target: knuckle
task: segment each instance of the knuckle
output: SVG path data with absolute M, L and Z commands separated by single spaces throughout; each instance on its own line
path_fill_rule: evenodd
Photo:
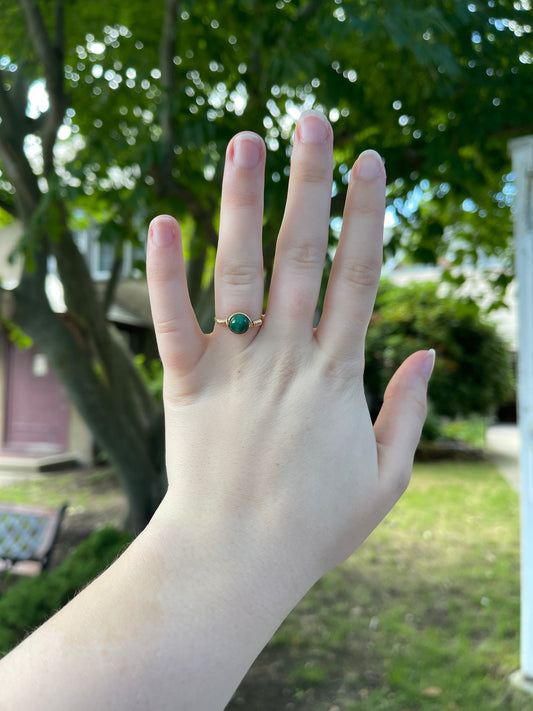
M 408 394 L 408 409 L 406 412 L 411 420 L 413 417 L 421 430 L 427 414 L 427 398 L 425 385 L 421 382 L 419 387 L 410 385 L 406 391 L 406 384 L 396 383 L 392 380 L 385 392 L 385 401 L 396 401 L 399 407 L 405 407 L 406 397 Z M 423 376 L 419 376 L 421 381 Z
M 146 274 L 148 282 L 154 284 L 160 284 L 171 280 L 176 271 L 169 262 L 159 262 L 155 263 L 151 261 L 147 260 L 146 267 Z
M 381 203 L 378 204 L 372 201 L 362 200 L 354 200 L 354 211 L 361 216 L 370 218 L 376 221 L 380 221 L 383 219 L 384 207 Z
M 340 357 L 327 352 L 324 356 L 322 363 L 322 371 L 326 380 L 332 388 L 338 389 L 341 392 L 348 393 L 349 397 L 353 397 L 353 390 L 361 387 L 364 369 L 364 354 L 353 351 L 348 358 Z
M 226 259 L 223 264 L 219 267 L 218 275 L 223 283 L 232 286 L 248 286 L 256 284 L 261 277 L 261 270 L 259 266 Z
M 224 201 L 227 206 L 234 208 L 239 208 L 256 207 L 261 204 L 262 198 L 260 192 L 243 184 L 240 186 L 228 191 L 224 197 Z
M 286 256 L 287 262 L 295 266 L 299 269 L 315 269 L 319 266 L 322 267 L 324 262 L 324 252 L 322 248 L 317 245 L 314 241 L 309 240 L 305 240 L 293 245 L 288 248 Z
M 155 329 L 157 333 L 163 335 L 175 333 L 178 331 L 178 319 L 174 317 L 167 319 L 161 319 L 157 320 L 154 324 Z
M 323 164 L 319 163 L 304 161 L 296 161 L 291 167 L 291 176 L 301 183 L 316 184 L 330 183 L 332 179 L 331 169 L 325 168 Z
M 381 263 L 362 262 L 355 259 L 353 260 L 344 260 L 342 267 L 343 278 L 353 285 L 366 288 L 375 287 L 379 282 L 381 271 Z

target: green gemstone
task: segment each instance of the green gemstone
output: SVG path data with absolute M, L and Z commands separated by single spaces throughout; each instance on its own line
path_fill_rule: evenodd
M 228 322 L 228 326 L 231 331 L 236 334 L 243 334 L 247 332 L 249 328 L 251 323 L 249 318 L 245 314 L 241 313 L 235 313 L 230 317 Z

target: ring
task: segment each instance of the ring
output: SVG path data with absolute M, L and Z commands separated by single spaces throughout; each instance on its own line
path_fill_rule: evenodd
M 216 324 L 222 324 L 227 326 L 234 334 L 244 334 L 251 328 L 262 326 L 264 315 L 260 318 L 256 320 L 251 319 L 249 316 L 242 312 L 237 312 L 224 319 L 218 318 L 215 316 L 214 320 Z

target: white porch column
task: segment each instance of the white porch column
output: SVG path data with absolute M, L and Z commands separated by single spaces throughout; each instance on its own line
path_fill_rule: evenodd
M 519 408 L 518 412 L 521 437 L 520 478 L 521 516 L 521 611 L 520 670 L 513 675 L 513 681 L 523 688 L 533 693 L 533 135 L 512 140 L 509 145 L 517 191 L 514 208 L 515 259 L 518 283 L 519 315 L 518 396 Z

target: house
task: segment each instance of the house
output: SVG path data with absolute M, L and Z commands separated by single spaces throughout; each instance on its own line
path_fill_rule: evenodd
M 91 434 L 44 355 L 35 346 L 20 348 L 10 339 L 5 328 L 0 331 L 0 469 L 48 469 L 73 463 L 88 464 L 94 459 L 95 445 Z M 124 260 L 124 273 L 129 277 L 120 282 L 108 314 L 109 318 L 123 333 L 134 352 L 146 352 L 149 358 L 155 356 L 156 352 L 146 281 L 132 276 L 133 255 L 130 249 Z M 94 235 L 89 229 L 77 235 L 78 246 L 86 258 L 98 289 L 103 289 L 111 270 L 110 247 L 99 244 Z M 0 230 L 0 282 L 5 289 L 15 288 L 20 278 L 22 266 L 21 260 L 10 261 L 9 257 L 21 234 L 21 224 L 14 222 Z M 46 287 L 51 306 L 58 312 L 65 310 L 60 282 L 51 263 Z

